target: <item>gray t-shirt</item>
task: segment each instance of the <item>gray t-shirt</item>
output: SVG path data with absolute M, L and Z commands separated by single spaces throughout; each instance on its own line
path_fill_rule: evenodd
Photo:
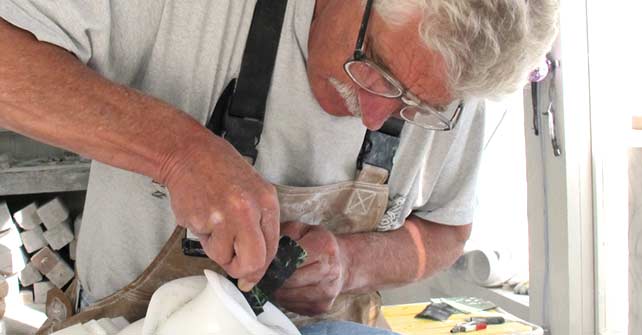
M 204 125 L 223 89 L 238 74 L 255 0 L 196 0 L 192 1 L 124 0 L 71 0 L 65 1 L 1 0 L 0 16 L 14 25 L 29 31 L 39 39 L 59 46 L 73 53 L 84 63 L 112 81 L 132 87 L 177 106 Z M 332 116 L 323 111 L 312 94 L 306 72 L 307 46 L 309 28 L 315 4 L 314 0 L 291 0 L 288 5 L 266 112 L 264 129 L 255 168 L 270 182 L 296 186 L 318 186 L 354 179 L 356 160 L 366 130 L 358 118 Z M 146 177 L 93 161 L 77 253 L 77 268 L 82 284 L 90 297 L 101 298 L 130 283 L 148 266 L 172 232 L 175 225 L 166 191 Z M 410 213 L 448 226 L 472 223 L 475 178 L 480 159 L 483 133 L 483 103 L 468 100 L 457 129 L 449 132 L 433 132 L 409 125 L 405 125 L 390 181 L 392 210 L 380 226 L 381 230 L 397 229 Z

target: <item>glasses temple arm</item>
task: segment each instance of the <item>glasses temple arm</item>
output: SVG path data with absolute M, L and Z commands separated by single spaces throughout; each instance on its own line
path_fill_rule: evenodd
M 374 0 L 367 0 L 361 24 L 356 44 L 355 46 L 354 59 L 361 59 L 364 53 L 363 50 L 363 46 L 366 33 L 370 15 L 373 5 Z

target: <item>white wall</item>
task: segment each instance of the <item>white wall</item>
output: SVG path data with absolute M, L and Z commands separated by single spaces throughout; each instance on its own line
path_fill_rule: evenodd
M 642 329 L 642 173 L 642 148 L 633 148 L 630 152 L 630 158 L 629 175 L 630 195 L 629 199 L 630 205 L 629 249 L 629 310 L 629 334 L 639 334 L 640 329 Z

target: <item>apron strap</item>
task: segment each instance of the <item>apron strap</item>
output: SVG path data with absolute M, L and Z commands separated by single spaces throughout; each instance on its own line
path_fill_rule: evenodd
M 378 131 L 366 131 L 363 143 L 357 161 L 357 168 L 360 172 L 357 178 L 360 179 L 383 178 L 382 184 L 386 183 L 394 165 L 394 158 L 400 143 L 400 138 L 401 132 L 405 123 L 403 120 L 395 118 L 389 118 Z M 386 172 L 384 177 L 371 176 L 375 173 L 382 174 L 382 171 L 374 172 L 378 169 L 367 168 L 370 165 Z
M 357 175 L 356 181 L 369 183 L 376 184 L 385 184 L 388 179 L 389 175 L 389 171 L 383 168 L 378 167 L 373 165 L 364 164 L 362 168 Z
M 287 0 L 258 0 L 255 9 L 243 56 L 239 78 L 232 80 L 224 90 L 217 102 L 210 119 L 206 125 L 211 131 L 227 140 L 253 165 L 258 155 L 257 147 L 262 133 L 266 102 L 269 90 L 287 4 Z M 399 138 L 404 124 L 403 120 L 392 118 L 385 122 L 379 131 L 367 131 L 357 161 L 357 169 L 361 171 L 365 164 L 385 169 L 389 175 L 393 165 L 393 159 L 399 144 Z M 387 182 L 387 175 L 382 183 Z
M 239 78 L 231 82 L 224 91 L 222 98 L 218 101 L 207 127 L 222 136 L 236 148 L 243 156 L 248 157 L 253 165 L 258 153 L 256 149 L 262 133 L 266 102 L 269 91 L 287 4 L 287 0 L 257 0 L 243 56 Z
M 270 86 L 288 0 L 257 0 L 243 55 L 239 78 L 232 80 L 224 90 L 217 102 L 206 127 L 232 144 L 235 148 L 249 163 L 253 165 L 258 154 L 256 147 L 258 145 L 263 128 L 263 123 L 266 102 Z M 205 253 L 197 237 L 188 230 L 182 242 L 183 254 L 190 256 L 205 257 Z

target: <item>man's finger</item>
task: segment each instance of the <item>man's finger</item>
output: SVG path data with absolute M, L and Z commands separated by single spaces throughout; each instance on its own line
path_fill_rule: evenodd
M 261 230 L 257 225 L 249 225 L 244 229 L 240 230 L 234 241 L 234 248 L 235 254 L 231 262 L 223 268 L 229 275 L 252 285 L 256 284 L 261 279 L 264 274 L 266 269 L 265 265 L 266 251 L 265 239 Z
M 282 287 L 289 289 L 303 287 L 319 283 L 321 278 L 324 278 L 324 275 L 329 272 L 329 264 L 322 262 L 317 262 L 312 264 L 298 268 L 292 277 L 291 277 L 284 283 Z
M 264 239 L 265 239 L 266 249 L 265 268 L 267 268 L 275 256 L 278 248 L 280 226 L 279 219 L 280 214 L 278 210 L 267 209 L 262 211 L 261 221 L 260 224 Z
M 234 256 L 233 238 L 225 236 L 223 232 L 215 235 L 208 235 L 198 234 L 199 239 L 204 250 L 207 256 L 220 266 L 223 267 L 227 266 L 232 260 Z
M 307 266 L 314 264 L 318 262 L 327 262 L 327 255 L 322 253 L 318 251 L 314 244 L 306 243 L 307 239 L 304 237 L 297 241 L 300 247 L 305 251 L 307 255 L 303 263 L 299 265 L 298 269 L 301 269 Z
M 290 221 L 282 224 L 281 227 L 281 235 L 289 236 L 291 238 L 296 241 L 300 240 L 309 230 L 311 226 L 303 223 L 294 221 Z
M 304 302 L 317 301 L 322 298 L 325 298 L 327 294 L 324 290 L 322 285 L 309 285 L 309 286 L 287 289 L 282 288 L 276 291 L 274 295 L 277 301 L 298 302 Z M 333 285 L 336 279 L 324 284 L 325 285 Z

